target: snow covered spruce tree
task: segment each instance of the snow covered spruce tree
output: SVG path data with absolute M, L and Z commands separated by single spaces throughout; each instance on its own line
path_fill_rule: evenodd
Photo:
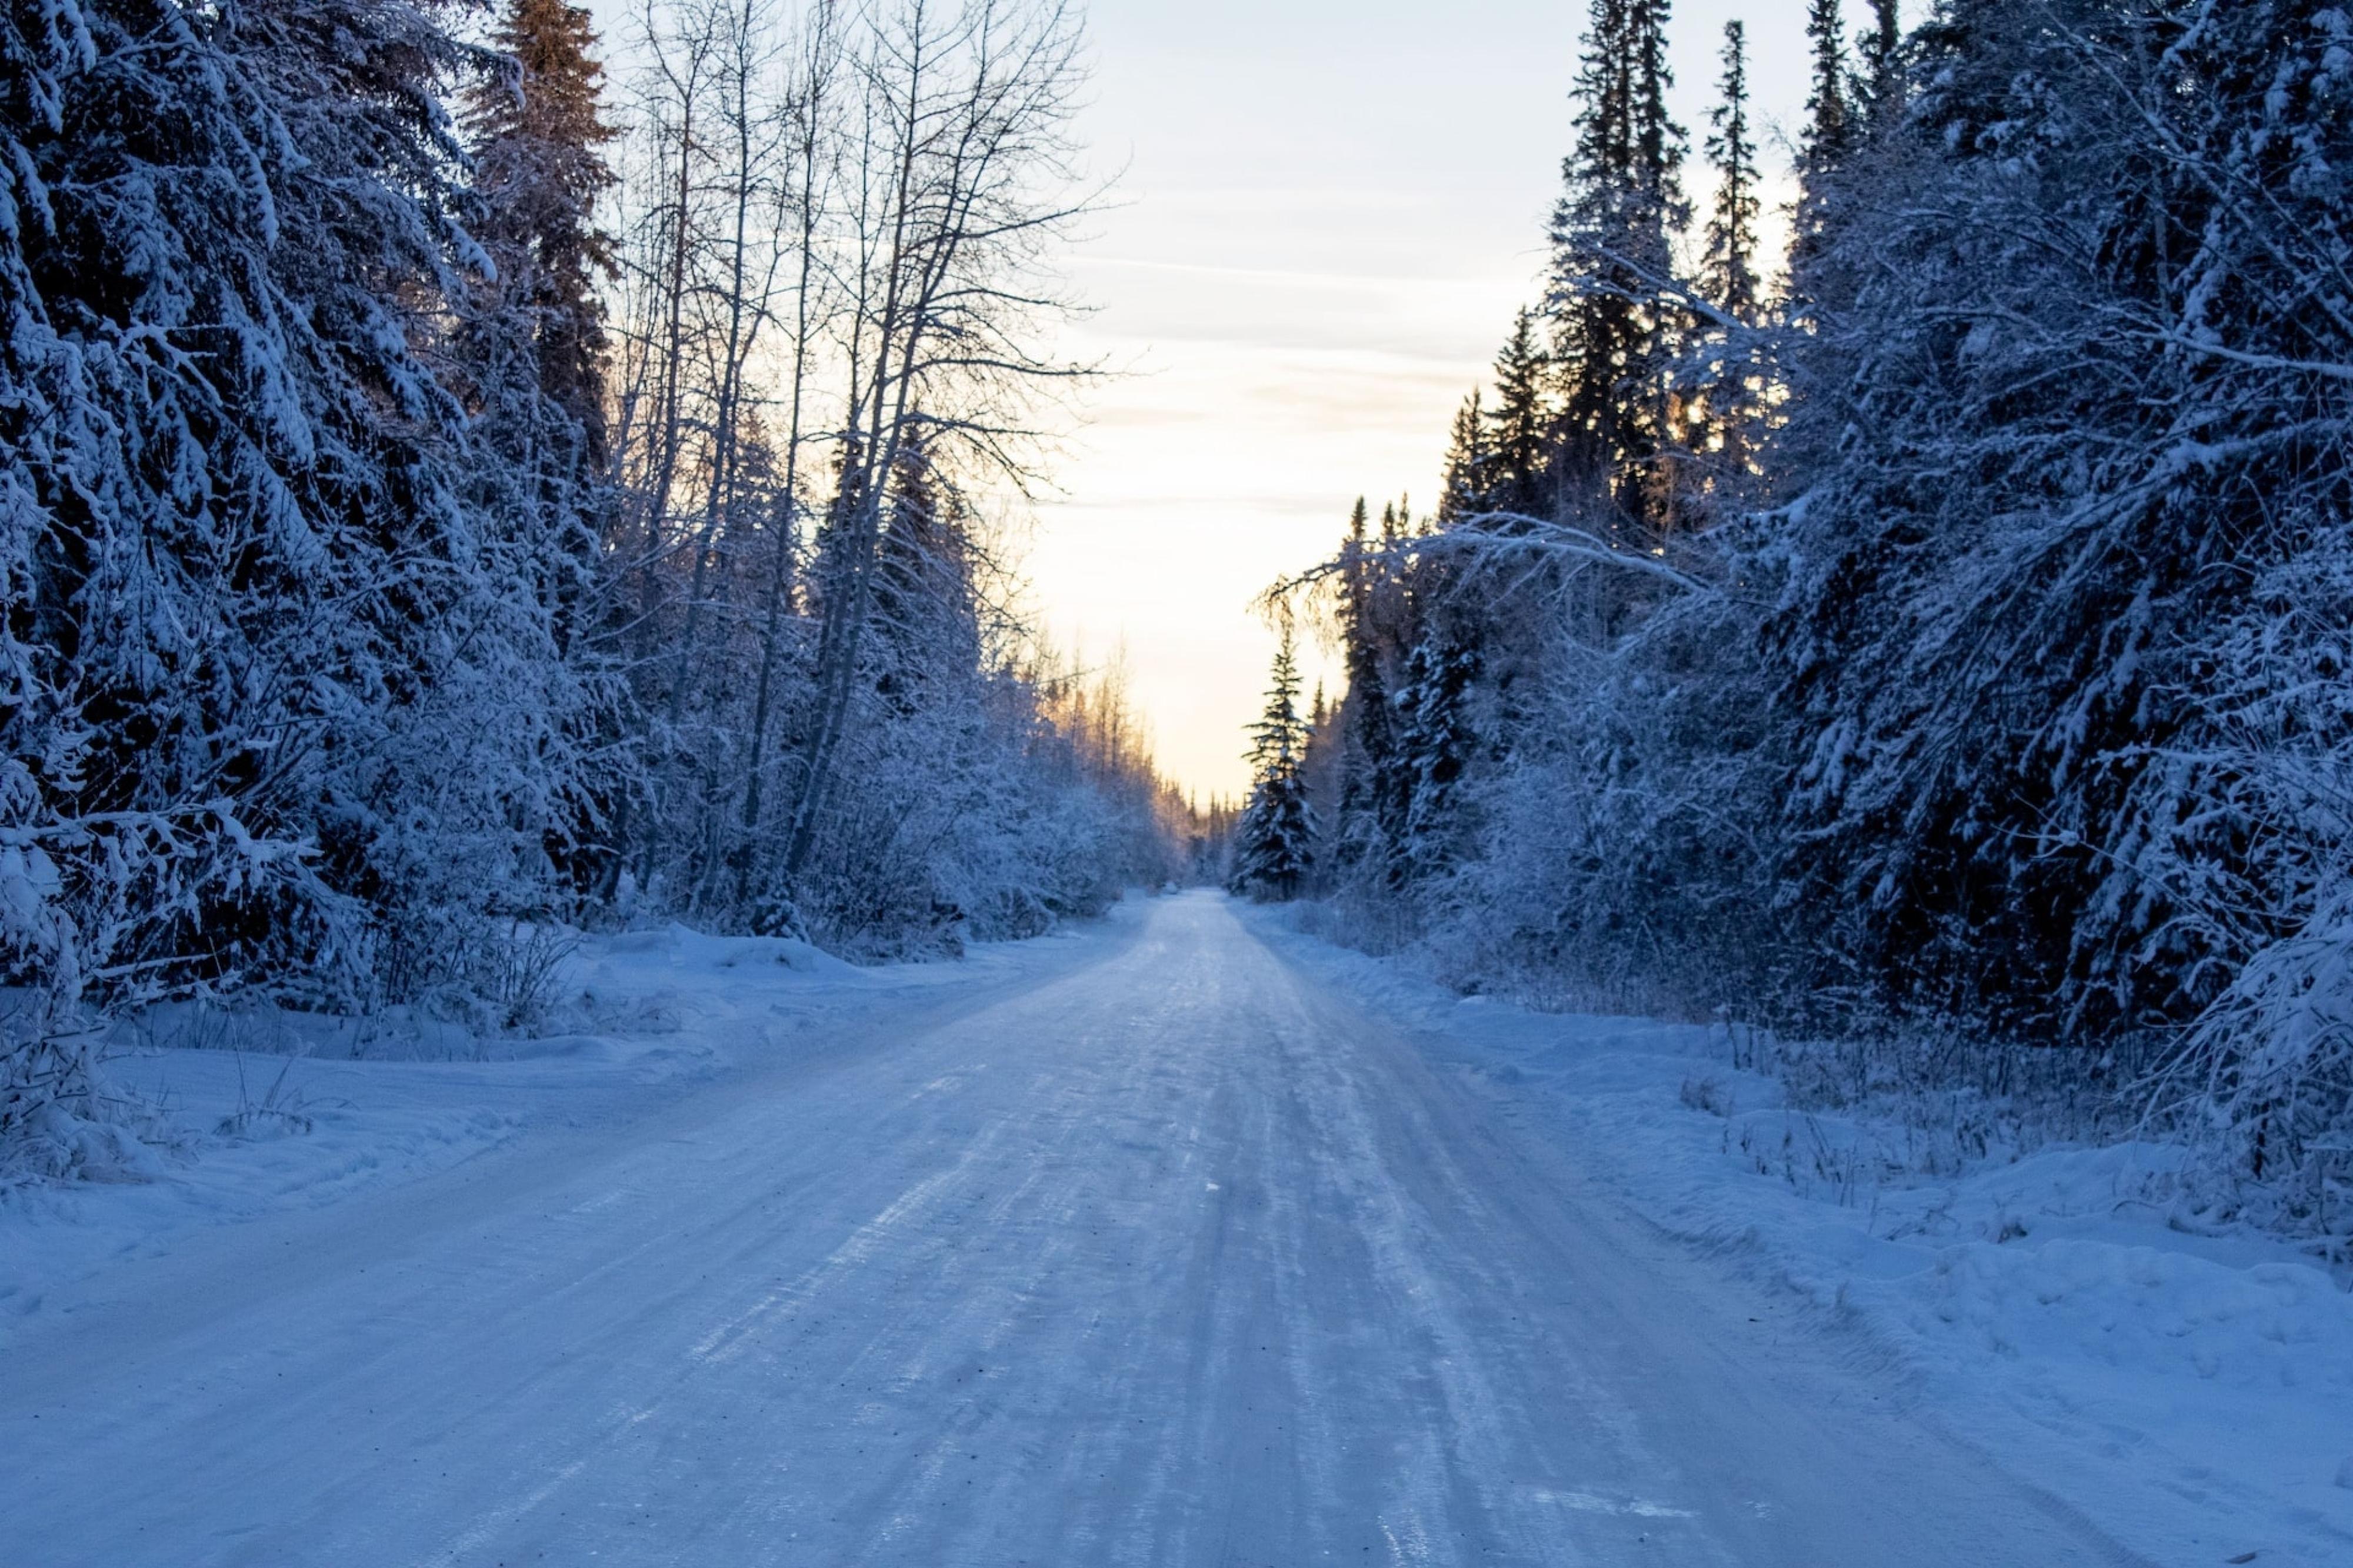
M 1385 506 L 1377 541 L 1365 538 L 1361 501 L 1329 581 L 1349 683 L 1339 707 L 1345 731 L 1332 891 L 1354 901 L 1357 918 L 1413 920 L 1415 906 L 1454 865 L 1468 837 L 1455 791 L 1479 744 L 1472 710 L 1482 624 L 1468 593 L 1458 593 L 1458 563 L 1444 552 L 1423 550 L 1435 520 L 1416 521 L 1402 504 Z M 1453 487 L 1492 515 L 1493 500 L 1536 504 L 1551 472 L 1540 355 L 1530 318 L 1524 311 L 1500 356 L 1489 479 L 1494 495 L 1477 495 L 1466 476 Z
M 602 227 L 596 207 L 617 181 L 603 151 L 619 133 L 605 121 L 595 37 L 587 11 L 558 0 L 514 0 L 491 37 L 506 61 L 468 92 L 464 127 L 473 160 L 471 229 L 492 268 L 469 294 L 459 338 L 483 459 L 477 470 L 511 487 L 485 497 L 486 504 L 515 517 L 515 526 L 545 533 L 551 563 L 565 569 L 566 642 L 585 631 L 577 623 L 599 567 L 608 474 L 607 364 L 609 344 L 597 289 L 615 275 L 614 240 Z
M 2353 710 L 2346 700 L 2353 607 L 2353 195 L 2343 173 L 2353 158 L 2353 25 L 2340 8 L 2279 4 L 2206 13 L 2183 30 L 2173 51 L 2213 111 L 2205 118 L 2167 117 L 2161 146 L 2187 190 L 2178 198 L 2203 223 L 2152 327 L 2199 400 L 2193 470 L 2248 539 L 2224 618 L 2178 655 L 2196 686 L 2195 718 L 2137 781 L 2125 842 L 2136 868 L 2195 934 L 2188 947 L 2236 963 L 2172 1064 L 2171 1087 L 2202 1120 L 2223 1129 L 2236 1205 L 2261 1220 L 2325 1234 L 2343 1254 L 2352 1230 L 2342 1198 L 2353 1173 Z M 2163 78 L 2136 92 L 2143 106 L 2157 104 Z
M 1299 684 L 1292 630 L 1286 624 L 1273 664 L 1265 710 L 1251 730 L 1252 787 L 1235 831 L 1234 862 L 1229 881 L 1233 890 L 1261 900 L 1289 900 L 1303 891 L 1314 868 L 1314 849 L 1317 828 L 1303 774 L 1309 731 L 1299 711 Z
M 1576 90 L 1577 138 L 1564 165 L 1565 191 L 1551 221 L 1550 314 L 1562 395 L 1555 457 L 1566 504 L 1588 518 L 1590 532 L 1640 548 L 1675 525 L 1679 413 L 1672 373 L 1687 312 L 1675 286 L 1674 241 L 1689 216 L 1680 178 L 1684 136 L 1668 112 L 1665 95 L 1673 79 L 1665 58 L 1670 0 L 1595 0 Z
M 64 1 L 11 12 L 5 34 L 6 359 L 0 366 L 9 615 L 5 700 L 5 967 L 21 1005 L 8 1021 L 5 1123 L 12 1131 L 90 1091 L 75 1037 L 95 1009 L 165 993 L 258 984 L 322 1000 L 363 1001 L 438 983 L 456 928 L 505 900 L 531 900 L 536 834 L 518 828 L 564 793 L 565 700 L 533 536 L 512 536 L 464 504 L 476 460 L 453 376 L 452 308 L 483 254 L 459 223 L 460 153 L 437 94 L 442 80 L 481 66 L 420 5 Z
M 1757 226 L 1762 212 L 1760 177 L 1749 115 L 1746 30 L 1740 20 L 1725 23 L 1718 102 L 1713 109 L 1705 152 L 1717 179 L 1701 239 L 1696 289 L 1715 313 L 1698 331 L 1690 353 L 1698 364 L 1684 379 L 1699 413 L 1691 433 L 1704 470 L 1702 487 L 1725 489 L 1736 500 L 1744 499 L 1771 407 L 1768 342 L 1761 332 L 1767 303 Z
M 576 448 L 542 462 L 528 489 L 509 479 L 514 458 L 490 408 L 468 400 L 480 348 L 464 329 L 477 286 L 495 264 L 465 223 L 480 210 L 459 182 L 466 153 L 439 92 L 445 83 L 502 68 L 488 53 L 451 42 L 438 7 L 355 0 L 352 5 L 251 5 L 225 11 L 237 57 L 252 70 L 301 157 L 274 193 L 280 224 L 270 258 L 303 332 L 293 363 L 318 446 L 288 454 L 321 554 L 304 562 L 307 595 L 332 593 L 341 646 L 288 647 L 285 668 L 330 723 L 322 734 L 312 831 L 329 884 L 359 898 L 367 911 L 356 950 L 365 984 L 331 984 L 315 951 L 296 950 L 285 984 L 340 1005 L 431 999 L 511 1014 L 507 966 L 494 921 L 547 910 L 549 858 L 583 818 L 584 738 L 596 698 L 556 645 L 562 600 L 577 590 L 586 551 L 575 509 L 530 499 L 531 491 L 571 488 Z
M 1398 731 L 1398 701 L 1393 694 L 1405 602 L 1394 556 L 1398 531 L 1394 509 L 1388 510 L 1380 536 L 1371 533 L 1367 503 L 1360 497 L 1355 504 L 1337 563 L 1335 588 L 1339 636 L 1347 681 L 1345 700 L 1340 707 L 1335 800 L 1332 804 L 1333 842 L 1328 858 L 1335 879 L 1386 885 L 1399 874 L 1409 790 Z
M 1461 611 L 1442 603 L 1429 615 L 1406 662 L 1406 678 L 1397 702 L 1403 721 L 1398 746 L 1406 801 L 1402 876 L 1409 884 L 1425 888 L 1454 868 L 1470 839 L 1457 792 L 1479 743 L 1470 704 L 1482 668 L 1474 637 L 1464 630 Z

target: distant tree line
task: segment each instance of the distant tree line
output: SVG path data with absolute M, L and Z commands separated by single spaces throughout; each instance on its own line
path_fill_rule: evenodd
M 1184 824 L 1117 692 L 1045 658 L 1014 613 L 986 500 L 1029 482 L 1039 408 L 1084 368 L 1039 357 L 1056 242 L 1083 206 L 1066 138 L 1082 78 L 1078 24 L 1056 0 L 659 0 L 632 17 L 639 62 L 617 95 L 605 82 L 587 12 L 563 0 L 511 0 L 492 17 L 439 0 L 29 0 L 0 19 L 0 1148 L 72 1166 L 71 1124 L 97 1114 L 92 1045 L 107 1016 L 163 995 L 262 995 L 319 1008 L 425 1005 L 498 1026 L 516 933 L 533 926 L 670 917 L 886 955 L 1029 932 L 1175 868 Z
M 1462 407 L 1434 514 L 1371 526 L 1360 506 L 1336 556 L 1271 596 L 1331 628 L 1349 686 L 1293 772 L 1330 783 L 1293 810 L 1275 756 L 1240 828 L 1251 887 L 1337 900 L 1372 942 L 1421 946 L 1455 981 L 1580 1005 L 1741 1012 L 1820 1032 L 1962 1031 L 2024 1051 L 2065 1050 L 2078 1081 L 2220 1138 L 2247 1208 L 2280 1223 L 2342 1230 L 2353 1171 L 2353 18 L 2319 0 L 1942 0 L 1909 32 L 1876 0 L 1850 38 L 1838 0 L 1811 0 L 1812 83 L 1799 138 L 1790 253 L 1760 255 L 1761 183 L 1740 23 L 1725 28 L 1721 89 L 1703 145 L 1714 196 L 1695 214 L 1683 193 L 1688 138 L 1666 112 L 1666 0 L 1593 0 L 1545 297 L 1514 324 L 1487 389 Z

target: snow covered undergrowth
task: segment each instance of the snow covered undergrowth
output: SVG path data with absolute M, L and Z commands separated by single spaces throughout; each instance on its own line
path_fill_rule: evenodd
M 2342 1563 L 2353 1560 L 2353 1293 L 2287 1244 L 2255 1233 L 2199 1234 L 2176 1227 L 2162 1194 L 2182 1152 L 2161 1144 L 2050 1145 L 2019 1158 L 1998 1153 L 1935 1178 L 1919 1174 L 1915 1131 L 1893 1123 L 1789 1110 L 1778 1080 L 1733 1068 L 1724 1030 L 1631 1019 L 1538 1014 L 1483 997 L 1461 997 L 1398 966 L 1301 934 L 1282 913 L 1261 911 L 1255 926 L 1286 958 L 1404 1027 L 1484 1089 L 1503 1115 L 1557 1144 L 1580 1172 L 1651 1221 L 1714 1252 L 1740 1272 L 1809 1298 L 1852 1334 L 1861 1353 L 1890 1356 L 1939 1419 L 2078 1508 L 2122 1542 L 2162 1563 Z
M 89 1182 L 0 1185 L 0 1347 L 33 1315 L 67 1309 L 113 1264 L 200 1246 L 205 1227 L 327 1205 L 426 1176 L 547 1129 L 586 1131 L 631 1120 L 693 1088 L 790 1060 L 795 1053 L 893 1011 L 1011 982 L 1074 959 L 1133 923 L 1133 910 L 1092 926 L 1025 942 L 974 944 L 962 961 L 859 968 L 792 939 L 708 937 L 682 926 L 586 938 L 565 959 L 544 1027 L 528 1036 L 485 1036 L 400 1011 L 367 1021 L 279 1012 L 163 1011 L 123 1031 L 106 1081 L 126 1108 L 101 1157 L 85 1163 Z

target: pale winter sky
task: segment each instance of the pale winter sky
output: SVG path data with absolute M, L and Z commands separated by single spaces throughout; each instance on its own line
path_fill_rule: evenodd
M 1587 5 L 1571 0 L 1096 0 L 1087 8 L 1097 72 L 1082 132 L 1103 169 L 1126 168 L 1116 199 L 1071 264 L 1076 289 L 1098 307 L 1079 342 L 1134 373 L 1098 388 L 1057 472 L 1063 496 L 1045 506 L 1026 555 L 1039 610 L 1057 638 L 1101 661 L 1123 646 L 1134 699 L 1154 729 L 1163 769 L 1204 795 L 1243 788 L 1242 731 L 1260 702 L 1273 637 L 1247 609 L 1259 589 L 1330 551 L 1355 496 L 1433 498 L 1451 416 L 1493 358 L 1517 305 L 1535 299 L 1544 227 L 1571 132 L 1567 97 Z M 1763 158 L 1769 173 L 1787 167 L 1774 127 L 1794 138 L 1807 84 L 1802 0 L 1678 0 L 1672 31 L 1677 115 L 1690 134 L 1694 197 L 1706 191 L 1701 151 L 1725 19 L 1746 20 Z
M 1135 704 L 1153 729 L 1163 770 L 1204 795 L 1244 789 L 1243 725 L 1257 714 L 1274 637 L 1247 607 L 1262 587 L 1329 552 L 1356 496 L 1431 500 L 1454 408 L 1484 374 L 1518 305 L 1536 299 L 1544 229 L 1571 135 L 1570 89 L 1588 0 L 1083 0 L 1095 73 L 1079 134 L 1099 175 L 1124 172 L 1068 267 L 1073 291 L 1096 308 L 1069 336 L 1072 353 L 1125 369 L 1091 390 L 1053 469 L 1059 487 L 1019 546 L 1034 587 L 1029 609 L 1056 642 L 1099 666 L 1123 652 Z M 1672 29 L 1676 115 L 1690 135 L 1687 186 L 1703 207 L 1708 188 L 1702 151 L 1725 19 L 1746 21 L 1761 158 L 1769 177 L 1782 174 L 1806 92 L 1805 0 L 1678 0 Z M 640 0 L 591 0 L 623 103 Z M 1310 647 L 1311 679 L 1332 665 Z M 1849 29 L 1866 5 L 1848 0 Z

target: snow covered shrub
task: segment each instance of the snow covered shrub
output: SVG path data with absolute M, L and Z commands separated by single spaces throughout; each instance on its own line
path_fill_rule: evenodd
M 2225 1206 L 2265 1224 L 2329 1237 L 2341 1247 L 2353 1234 L 2353 897 L 2341 884 L 2304 929 L 2259 949 L 2200 1020 L 2168 1076 L 2173 1085 L 2191 1091 L 2190 1107 L 2205 1115 L 2206 1131 L 2221 1146 Z
M 1178 856 L 1169 800 L 1137 742 L 1113 682 L 1082 690 L 1072 682 L 1006 668 L 993 675 L 933 682 L 924 705 L 861 726 L 854 765 L 857 782 L 828 810 L 799 904 L 821 942 L 838 952 L 874 959 L 956 952 L 965 940 L 997 941 L 1039 935 L 1061 920 L 1102 912 L 1128 886 L 1156 886 L 1176 874 Z
M 187 950 L 189 911 L 238 900 L 311 914 L 311 933 L 323 942 L 348 927 L 342 901 L 318 886 L 294 845 L 257 841 L 222 807 L 178 812 L 91 813 L 66 819 L 43 812 L 22 767 L 11 761 L 0 767 L 0 1167 L 58 1174 L 122 1163 L 122 1128 L 144 1121 L 144 1112 L 108 1094 L 98 1072 L 107 1013 L 132 1004 L 202 985 L 233 984 L 238 975 L 216 969 Z
M 1545 1003 L 1705 1016 L 1719 1005 L 1754 1006 L 1799 929 L 1790 917 L 1767 926 L 1756 915 L 1778 852 L 1764 673 L 1756 650 L 1757 607 L 1736 592 L 1701 587 L 1668 597 L 1626 637 L 1605 647 L 1560 627 L 1533 695 L 1521 700 L 1507 761 L 1475 776 L 1472 797 L 1482 829 L 1478 853 L 1431 890 L 1430 943 L 1443 971 L 1466 983 L 1504 986 Z M 1680 553 L 1692 562 L 1712 553 L 1727 584 L 1736 580 L 1722 540 L 1687 542 Z
M 2229 1206 L 2259 1212 L 2267 1222 L 2342 1237 L 2353 1229 L 2353 523 L 2306 535 L 2295 558 L 2257 583 L 2253 605 L 2221 644 L 2201 695 L 2201 748 L 2176 747 L 2164 761 L 2176 790 L 2206 801 L 2207 825 L 2179 815 L 2156 818 L 2175 830 L 2130 846 L 2135 870 L 2165 891 L 2206 950 L 2243 956 L 2169 1064 L 2161 1101 L 2218 1145 Z M 2229 824 L 2228 856 L 2216 851 L 2215 817 Z

